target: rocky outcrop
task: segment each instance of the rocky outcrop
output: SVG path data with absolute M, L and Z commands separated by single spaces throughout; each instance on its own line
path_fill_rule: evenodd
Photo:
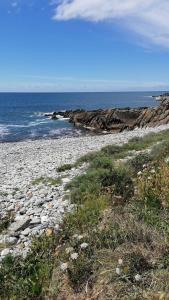
M 95 110 L 91 111 L 79 110 L 60 112 L 55 112 L 50 115 L 52 119 L 57 119 L 61 117 L 64 118 L 69 118 L 69 122 L 73 123 L 75 127 L 80 127 L 99 132 L 99 131 L 104 132 L 102 131 L 109 132 L 120 132 L 124 130 L 131 130 L 137 127 L 153 127 L 161 125 L 168 124 L 169 122 L 169 98 L 168 94 L 163 94 L 165 95 L 160 96 L 160 103 L 158 107 L 153 108 L 149 108 L 145 107 L 136 109 L 131 108 L 121 109 L 113 108 L 115 109 L 103 109 Z
M 168 124 L 169 122 L 169 96 L 166 96 L 164 95 L 160 97 L 160 105 L 154 108 L 152 108 L 144 109 L 141 114 L 136 121 L 134 125 L 134 127 L 153 127 Z

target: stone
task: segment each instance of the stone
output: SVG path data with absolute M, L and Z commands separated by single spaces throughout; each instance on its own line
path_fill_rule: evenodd
M 23 231 L 20 233 L 24 236 L 28 236 L 30 234 L 31 230 L 29 227 L 27 228 Z
M 16 244 L 18 240 L 16 237 L 9 236 L 8 238 L 7 236 L 5 240 L 6 244 L 11 245 L 11 246 Z
M 49 221 L 49 220 L 48 216 L 45 216 L 45 215 L 41 217 L 41 223 L 44 224 L 48 223 Z
M 41 219 L 36 217 L 32 218 L 32 219 L 30 223 L 30 225 L 36 225 L 41 223 Z
M 68 178 L 62 178 L 62 182 L 65 184 L 69 183 L 71 180 Z
M 11 232 L 15 232 L 14 233 L 25 229 L 26 228 L 27 228 L 30 222 L 30 219 L 27 217 L 25 216 L 21 218 L 15 222 L 10 225 L 8 229 L 10 233 Z
M 3 258 L 11 253 L 10 249 L 6 248 L 5 250 L 4 248 L 1 252 L 1 257 Z

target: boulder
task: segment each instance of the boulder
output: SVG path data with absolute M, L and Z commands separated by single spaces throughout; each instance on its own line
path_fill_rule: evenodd
M 74 126 L 79 127 L 98 132 L 121 132 L 125 130 L 132 130 L 137 127 L 154 127 L 160 125 L 164 125 L 169 123 L 169 94 L 167 93 L 158 97 L 160 101 L 158 106 L 154 108 L 140 107 L 142 108 L 123 108 L 101 109 L 89 111 L 81 110 L 80 109 L 72 111 L 73 110 L 62 112 L 55 112 L 51 115 L 53 119 L 58 119 L 58 116 L 60 116 L 67 119 L 68 118 L 70 122 L 74 124 Z

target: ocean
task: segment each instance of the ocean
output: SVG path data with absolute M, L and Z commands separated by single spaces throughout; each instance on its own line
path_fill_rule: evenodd
M 158 92 L 123 92 L 101 93 L 0 93 L 0 142 L 14 142 L 28 139 L 51 138 L 59 138 L 65 136 L 78 136 L 84 134 L 84 131 L 76 128 L 66 120 L 52 120 L 43 116 L 43 113 L 48 112 L 76 109 L 85 109 L 89 110 L 102 108 L 125 107 L 135 107 L 156 106 L 157 104 L 156 100 L 150 96 L 161 94 L 161 91 Z

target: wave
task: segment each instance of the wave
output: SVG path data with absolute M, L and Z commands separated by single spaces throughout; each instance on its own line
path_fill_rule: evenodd
M 27 123 L 29 124 L 10 124 L 6 125 L 6 128 L 27 128 L 37 126 L 41 124 L 44 124 L 49 122 L 49 120 L 45 119 L 41 119 L 40 121 L 39 119 L 34 121 Z
M 5 136 L 9 134 L 9 130 L 8 130 L 7 126 L 3 125 L 0 125 L 0 137 L 1 137 Z

